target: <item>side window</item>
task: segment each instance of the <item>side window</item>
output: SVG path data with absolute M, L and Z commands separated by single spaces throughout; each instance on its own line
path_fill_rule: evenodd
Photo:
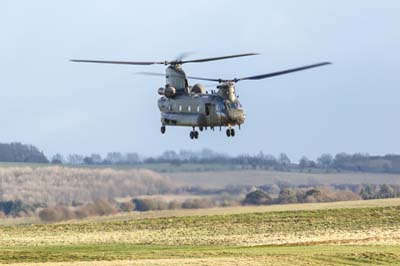
M 172 112 L 172 105 L 170 104 L 168 108 L 170 112 L 171 110 Z
M 191 110 L 191 106 L 189 104 L 188 108 L 188 112 L 192 111 Z
M 200 106 L 197 106 L 197 112 L 200 113 Z
M 179 112 L 183 111 L 182 110 L 182 107 L 183 106 L 179 105 Z

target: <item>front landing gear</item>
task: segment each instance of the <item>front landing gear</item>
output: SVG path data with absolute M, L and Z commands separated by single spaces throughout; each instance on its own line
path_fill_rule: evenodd
M 161 130 L 160 128 L 161 134 L 165 134 L 166 130 L 166 127 L 164 126 L 165 125 L 161 126 Z
M 226 131 L 227 138 L 228 137 L 234 137 L 235 135 L 235 130 L 232 128 L 228 128 Z
M 193 129 L 190 133 L 190 139 L 198 139 L 199 135 L 199 132 L 195 130 L 194 126 Z

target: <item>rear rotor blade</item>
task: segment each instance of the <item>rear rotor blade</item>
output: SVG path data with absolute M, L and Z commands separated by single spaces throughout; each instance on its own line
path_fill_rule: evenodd
M 187 79 L 193 79 L 197 80 L 210 81 L 219 82 L 223 82 L 226 81 L 221 79 L 205 78 L 199 77 L 187 76 Z
M 270 73 L 259 75 L 236 79 L 232 80 L 236 82 L 243 80 L 256 80 L 268 78 L 281 75 L 287 74 L 299 71 L 302 71 L 307 69 L 314 68 L 326 65 L 330 65 L 332 63 L 328 62 L 323 62 L 321 63 L 315 64 L 286 70 Z
M 115 64 L 132 65 L 145 65 L 162 64 L 168 64 L 168 62 L 140 62 L 122 61 L 110 61 L 92 60 L 79 60 L 73 59 L 75 60 L 69 60 L 72 62 L 77 62 L 90 63 L 94 63 L 111 64 Z
M 187 63 L 196 63 L 212 61 L 228 59 L 233 58 L 248 56 L 259 55 L 258 53 L 244 53 L 246 54 L 241 54 L 225 56 L 209 58 L 200 59 L 192 60 L 181 61 L 180 63 L 182 64 Z

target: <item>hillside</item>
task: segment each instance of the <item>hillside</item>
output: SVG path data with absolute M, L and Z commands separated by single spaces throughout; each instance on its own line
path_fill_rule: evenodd
M 138 169 L 131 169 L 119 170 L 107 168 L 98 169 L 84 168 L 74 168 L 54 166 L 30 167 L 28 166 L 0 167 L 0 200 L 14 200 L 19 199 L 25 202 L 44 202 L 49 205 L 57 203 L 60 204 L 71 204 L 71 202 L 85 202 L 100 198 L 109 198 L 133 196 L 148 194 L 159 194 L 172 188 L 173 184 L 166 178 L 157 173 L 150 170 Z
M 91 220 L 77 223 L 69 223 L 17 226 L 0 226 L 0 263 L 26 263 L 21 265 L 31 265 L 36 262 L 46 265 L 64 265 L 68 262 L 74 262 L 78 265 L 89 265 L 94 263 L 98 265 L 174 265 L 178 264 L 191 265 L 291 265 L 344 265 L 398 265 L 400 261 L 400 206 L 347 208 L 344 203 L 343 208 L 262 212 L 243 213 L 220 215 L 153 218 L 103 222 Z

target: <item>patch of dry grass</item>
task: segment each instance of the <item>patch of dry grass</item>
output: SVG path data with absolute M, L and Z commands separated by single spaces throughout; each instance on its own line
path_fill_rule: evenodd
M 19 166 L 13 167 L 0 167 L 0 196 L 2 200 L 14 200 L 19 199 L 27 203 L 43 202 L 50 205 L 58 203 L 65 204 L 71 204 L 72 201 L 79 202 L 90 202 L 102 198 L 111 198 L 144 195 L 145 194 L 158 194 L 168 191 L 175 186 L 172 182 L 154 171 L 142 169 L 120 169 L 120 170 L 105 168 L 78 168 L 54 166 L 39 167 Z
M 238 246 L 312 244 L 328 243 L 333 244 L 400 244 L 400 207 L 381 207 L 377 208 L 342 209 L 272 212 L 264 212 L 222 215 L 171 217 L 123 221 L 66 223 L 42 225 L 0 227 L 0 246 L 58 245 L 93 244 L 105 243 L 148 244 L 181 246 L 179 245 L 221 245 Z

